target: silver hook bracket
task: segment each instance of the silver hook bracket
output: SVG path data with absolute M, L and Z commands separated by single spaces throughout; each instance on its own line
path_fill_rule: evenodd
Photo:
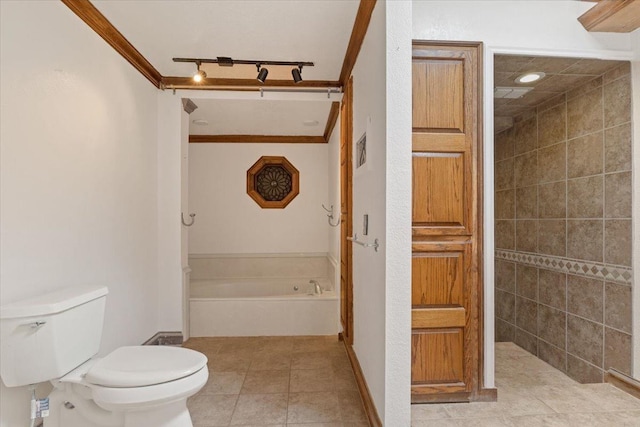
M 335 224 L 331 221 L 334 219 L 334 214 L 333 210 L 335 206 L 331 205 L 330 209 L 326 208 L 324 204 L 322 204 L 323 209 L 327 212 L 327 216 L 328 224 L 333 227 L 337 227 L 341 222 L 341 218 L 338 218 L 337 222 Z
M 189 215 L 191 218 L 191 219 L 190 223 L 186 223 L 184 217 L 184 213 L 181 213 L 181 219 L 182 223 L 184 226 L 189 227 L 193 225 L 195 221 L 194 217 L 195 219 L 196 214 L 194 213 L 189 214 Z

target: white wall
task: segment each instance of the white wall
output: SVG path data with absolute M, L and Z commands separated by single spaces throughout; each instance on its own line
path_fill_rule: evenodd
M 386 10 L 386 185 L 386 300 L 386 313 L 385 421 L 386 426 L 410 426 L 411 337 L 411 242 L 412 140 L 412 112 L 411 107 L 412 87 L 411 79 L 402 78 L 411 75 L 411 20 L 412 6 L 410 2 L 385 2 Z
M 367 34 L 353 72 L 353 143 L 357 143 L 363 133 L 367 132 L 367 162 L 353 172 L 353 230 L 363 240 L 372 241 L 377 237 L 381 244 L 379 252 L 353 244 L 353 281 L 354 349 L 359 361 L 376 407 L 381 419 L 385 420 L 385 303 L 386 285 L 385 281 L 386 239 L 386 93 L 385 71 L 386 66 L 385 37 L 385 3 L 379 3 L 374 10 Z M 369 214 L 369 236 L 362 236 L 363 214 Z
M 109 288 L 101 355 L 123 344 L 139 344 L 157 332 L 156 247 L 157 208 L 156 197 L 156 89 L 61 2 L 4 2 L 0 3 L 1 146 L 1 210 L 0 299 L 3 304 L 71 285 L 100 284 Z M 28 426 L 28 393 L 24 388 L 8 389 L 1 385 L 0 427 Z
M 338 118 L 328 144 L 328 197 L 325 206 L 330 207 L 330 205 L 334 205 L 334 216 L 333 223 L 335 224 L 340 217 L 341 210 L 340 171 L 340 159 L 341 117 Z M 334 227 L 329 227 L 327 223 L 328 241 L 328 250 L 329 258 L 336 263 L 337 277 L 335 283 L 339 285 L 339 280 L 340 274 L 339 270 L 340 256 L 340 226 Z
M 494 279 L 493 166 L 493 53 L 512 53 L 553 56 L 595 57 L 605 59 L 631 59 L 633 46 L 630 34 L 588 33 L 576 19 L 591 7 L 593 3 L 574 1 L 425 1 L 414 0 L 412 34 L 413 39 L 437 40 L 481 41 L 485 43 L 484 72 L 484 142 L 485 146 L 484 167 L 484 192 L 485 242 L 484 246 L 485 346 L 484 351 L 485 387 L 494 387 L 494 294 L 493 283 Z M 410 75 L 398 78 L 411 79 Z
M 187 135 L 183 129 L 188 122 L 188 115 L 183 111 L 181 98 L 168 91 L 158 94 L 157 114 L 158 122 L 157 187 L 157 212 L 158 218 L 157 237 L 158 303 L 157 307 L 159 331 L 181 331 L 183 326 L 183 278 L 182 263 L 186 250 L 183 246 L 183 228 L 180 216 L 182 208 L 182 145 Z
M 189 254 L 292 253 L 328 253 L 328 226 L 322 204 L 330 204 L 328 198 L 328 146 L 324 144 L 263 144 L 212 143 L 208 144 L 189 144 L 189 210 L 196 213 L 196 222 L 189 230 Z M 284 156 L 299 172 L 299 194 L 283 209 L 263 209 L 246 193 L 246 171 L 262 156 Z

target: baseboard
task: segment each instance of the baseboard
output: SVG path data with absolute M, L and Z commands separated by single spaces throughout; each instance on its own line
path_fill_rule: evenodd
M 609 369 L 605 374 L 605 382 L 609 383 L 633 396 L 640 399 L 640 381 L 630 377 L 614 369 Z
M 343 340 L 346 351 L 355 376 L 356 382 L 362 398 L 365 412 L 371 427 L 382 427 L 382 423 L 376 409 L 358 360 L 356 355 L 351 345 L 347 344 L 347 342 Z M 341 338 L 342 333 L 338 334 Z
M 178 346 L 182 345 L 183 341 L 183 336 L 182 332 L 158 332 L 153 336 L 141 345 L 163 345 Z
M 473 400 L 475 402 L 496 402 L 498 398 L 498 388 L 485 388 L 478 390 Z

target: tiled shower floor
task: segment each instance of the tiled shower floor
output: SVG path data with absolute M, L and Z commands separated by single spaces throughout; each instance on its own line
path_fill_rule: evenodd
M 515 427 L 543 426 L 548 427 L 607 427 L 640 426 L 640 401 L 620 390 L 608 384 L 579 384 L 561 372 L 512 343 L 496 343 L 496 384 L 498 388 L 498 402 L 486 403 L 419 405 L 412 406 L 412 427 L 428 426 L 439 427 L 459 426 L 496 427 L 504 426 Z
M 236 426 L 363 427 L 368 426 L 355 380 L 343 344 L 334 337 L 233 337 L 229 338 L 192 338 L 183 345 L 204 353 L 208 358 L 209 380 L 202 390 L 187 402 L 195 427 Z

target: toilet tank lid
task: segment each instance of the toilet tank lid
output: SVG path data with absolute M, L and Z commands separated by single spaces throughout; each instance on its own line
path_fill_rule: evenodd
M 72 308 L 104 296 L 108 294 L 108 288 L 104 286 L 83 285 L 64 288 L 53 292 L 42 294 L 26 299 L 0 306 L 0 319 L 7 319 L 49 315 L 65 311 Z

